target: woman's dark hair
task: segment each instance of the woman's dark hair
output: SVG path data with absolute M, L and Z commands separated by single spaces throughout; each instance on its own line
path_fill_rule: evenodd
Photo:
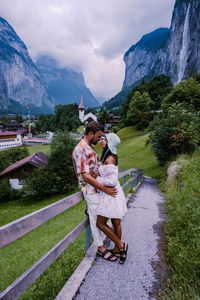
M 85 132 L 86 136 L 89 132 L 93 132 L 91 133 L 96 134 L 96 132 L 100 131 L 104 131 L 104 126 L 101 124 L 95 121 L 91 121 L 93 122 L 88 123 L 86 127 Z
M 108 147 L 107 143 L 102 153 L 100 161 L 103 163 L 104 163 L 107 158 L 107 157 L 111 156 L 114 157 L 116 165 L 118 165 L 118 157 L 117 155 L 112 153 Z

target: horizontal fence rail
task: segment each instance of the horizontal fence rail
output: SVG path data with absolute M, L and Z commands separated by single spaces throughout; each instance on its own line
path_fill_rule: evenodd
M 91 243 L 91 232 L 88 218 L 86 218 L 71 232 L 68 234 L 41 258 L 19 277 L 0 294 L 0 299 L 5 300 L 12 300 L 16 299 L 38 278 L 75 239 L 86 229 L 86 252 Z M 83 198 L 81 191 L 56 202 L 24 217 L 23 217 L 0 228 L 0 247 L 7 245 L 56 216 L 81 201 Z M 143 175 L 142 170 L 133 168 L 122 172 L 118 175 L 118 179 L 123 178 L 123 183 L 122 188 L 124 192 L 127 186 L 130 185 L 130 189 L 135 188 L 142 179 Z M 126 176 L 130 175 L 130 179 L 126 182 Z
M 83 196 L 81 192 L 77 192 L 72 195 L 65 198 L 45 207 L 37 211 L 23 217 L 6 225 L 1 227 L 0 230 L 0 248 L 11 243 L 24 235 L 34 229 L 43 224 L 57 215 L 63 212 L 69 208 L 73 206 L 79 202 L 83 199 Z
M 90 220 L 86 219 L 80 223 L 74 230 L 67 235 L 57 244 L 41 258 L 19 277 L 6 289 L 0 294 L 0 299 L 5 300 L 13 299 L 17 299 L 44 271 L 52 264 L 73 241 L 77 238 L 88 225 Z

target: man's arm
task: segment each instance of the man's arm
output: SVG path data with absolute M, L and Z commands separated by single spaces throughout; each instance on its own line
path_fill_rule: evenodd
M 95 178 L 90 175 L 90 174 L 91 173 L 86 172 L 82 173 L 82 174 L 84 181 L 85 181 L 93 186 L 98 189 L 101 190 L 107 194 L 113 197 L 117 195 L 118 192 L 116 188 L 114 187 L 107 187 L 98 182 Z

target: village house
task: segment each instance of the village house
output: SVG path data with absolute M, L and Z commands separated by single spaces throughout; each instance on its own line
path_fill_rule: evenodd
M 114 125 L 118 125 L 120 121 L 121 117 L 117 115 L 116 116 L 113 112 L 109 112 L 109 116 L 110 118 L 108 122 L 109 124 Z
M 16 131 L 21 128 L 23 128 L 23 125 L 21 123 L 17 123 L 17 122 L 13 120 L 11 121 L 6 123 L 5 126 L 5 131 Z
M 0 173 L 0 181 L 5 180 L 9 181 L 13 189 L 20 189 L 23 187 L 25 179 L 37 168 L 42 167 L 47 165 L 47 158 L 45 154 L 41 152 L 37 152 L 37 153 L 31 155 L 19 161 L 14 163 L 8 167 Z
M 22 142 L 21 135 L 16 132 L 10 131 L 6 131 L 4 132 L 0 132 L 0 150 L 4 150 L 8 148 L 19 146 L 23 145 L 22 144 Z

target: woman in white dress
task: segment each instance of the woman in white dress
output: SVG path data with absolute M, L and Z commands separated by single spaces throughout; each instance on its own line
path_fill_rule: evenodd
M 97 215 L 98 215 L 96 224 L 99 229 L 105 233 L 107 237 L 111 239 L 115 244 L 114 250 L 111 250 L 112 254 L 120 258 L 120 263 L 122 264 L 125 262 L 127 254 L 128 244 L 121 241 L 122 232 L 121 225 L 121 221 L 120 221 L 127 211 L 127 207 L 125 197 L 122 189 L 119 183 L 118 178 L 118 166 L 117 147 L 120 142 L 119 138 L 115 133 L 110 133 L 102 137 L 101 144 L 103 151 L 101 159 L 101 163 L 97 173 L 92 172 L 91 175 L 95 177 L 97 181 L 106 186 L 113 186 L 117 188 L 118 192 L 117 196 L 113 197 L 99 190 L 100 196 L 99 204 L 97 210 Z M 114 230 L 107 225 L 108 218 L 110 218 L 114 228 Z M 104 258 L 104 254 L 98 251 L 97 254 Z

